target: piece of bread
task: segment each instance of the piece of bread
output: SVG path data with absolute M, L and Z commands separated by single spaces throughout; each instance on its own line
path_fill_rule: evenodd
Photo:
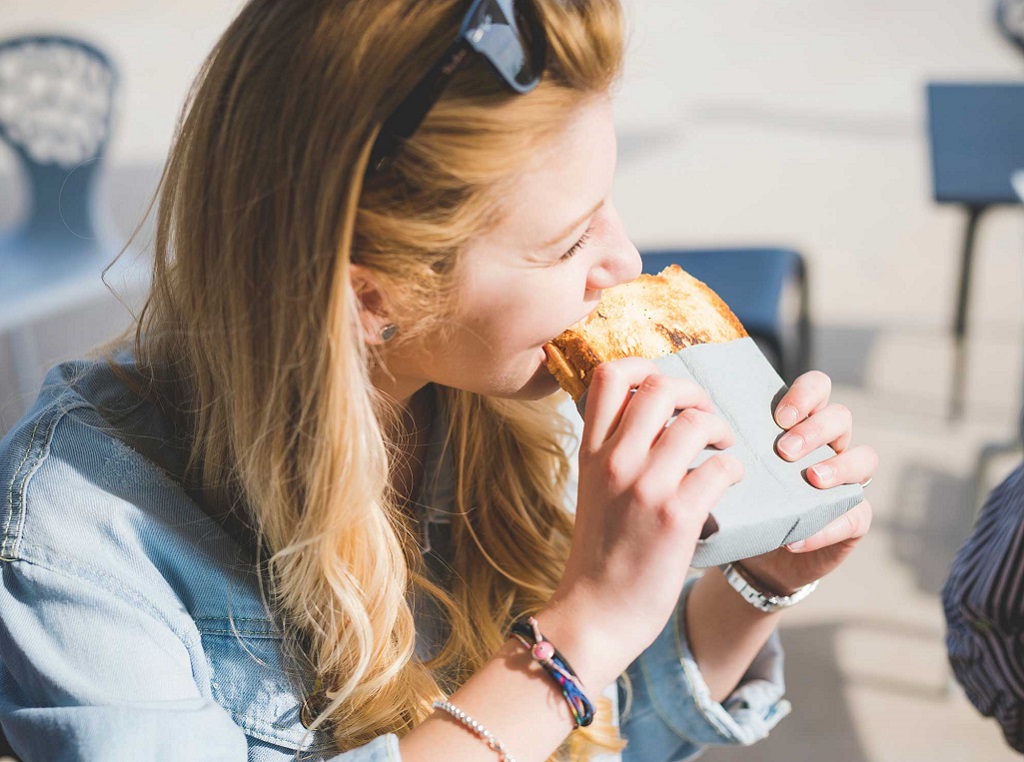
M 670 265 L 657 275 L 644 274 L 633 281 L 604 291 L 596 311 L 545 345 L 548 368 L 560 385 L 578 401 L 588 386 L 595 367 L 605 361 L 632 356 L 652 359 L 668 355 L 695 344 L 722 343 L 747 336 L 743 326 L 725 303 L 705 284 L 689 275 L 677 265 Z

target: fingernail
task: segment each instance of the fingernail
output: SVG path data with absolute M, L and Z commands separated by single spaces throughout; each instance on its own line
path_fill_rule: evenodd
M 793 551 L 800 551 L 806 544 L 804 540 L 799 540 L 785 546 L 790 550 Z
M 804 445 L 804 441 L 800 436 L 790 434 L 781 438 L 778 444 L 779 451 L 788 456 L 794 458 L 799 455 Z
M 792 405 L 784 405 L 777 410 L 776 415 L 776 420 L 780 427 L 787 429 L 796 424 L 798 417 L 798 412 Z
M 822 464 L 819 464 L 812 467 L 811 469 L 817 477 L 819 484 L 826 485 L 830 484 L 832 482 L 834 475 L 834 469 L 830 466 Z

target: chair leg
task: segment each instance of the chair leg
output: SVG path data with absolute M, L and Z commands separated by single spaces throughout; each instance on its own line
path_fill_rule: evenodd
M 801 256 L 798 262 L 798 274 L 800 293 L 800 303 L 798 321 L 799 348 L 797 353 L 795 367 L 792 371 L 793 378 L 810 370 L 812 361 L 812 347 L 811 320 L 809 302 L 809 293 L 810 289 L 807 268 Z
M 764 356 L 787 385 L 791 384 L 793 380 L 789 375 L 786 350 L 776 335 L 758 333 L 749 334 Z
M 975 243 L 978 224 L 987 207 L 968 207 L 968 216 L 963 243 L 958 296 L 953 328 L 954 344 L 954 359 L 952 392 L 950 401 L 949 420 L 953 422 L 960 420 L 963 416 L 966 374 L 966 336 L 968 305 Z

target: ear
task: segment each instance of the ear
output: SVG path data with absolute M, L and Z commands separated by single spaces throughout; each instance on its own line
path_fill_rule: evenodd
M 379 345 L 385 343 L 382 334 L 385 327 L 393 322 L 389 315 L 386 296 L 380 282 L 370 270 L 357 264 L 349 264 L 350 281 L 355 299 L 364 343 L 368 345 Z

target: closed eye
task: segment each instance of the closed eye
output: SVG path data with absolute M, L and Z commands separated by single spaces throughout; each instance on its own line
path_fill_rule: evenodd
M 580 238 L 569 250 L 564 253 L 560 259 L 563 261 L 571 258 L 580 251 L 589 239 L 589 230 L 585 232 Z

